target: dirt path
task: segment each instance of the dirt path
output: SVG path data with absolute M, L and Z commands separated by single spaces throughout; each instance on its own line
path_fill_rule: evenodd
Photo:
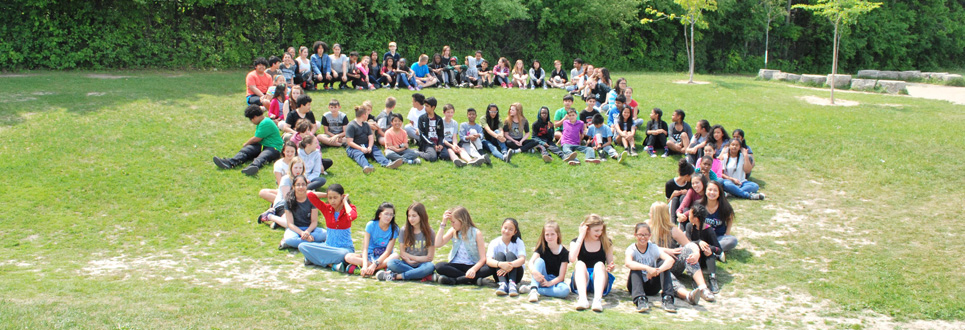
M 965 87 L 954 87 L 928 84 L 912 83 L 908 83 L 907 89 L 911 97 L 941 100 L 945 100 L 956 104 L 965 105 Z

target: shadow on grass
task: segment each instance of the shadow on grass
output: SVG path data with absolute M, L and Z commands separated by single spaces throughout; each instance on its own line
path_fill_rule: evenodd
M 725 89 L 735 90 L 747 88 L 754 87 L 753 85 L 746 83 L 735 82 L 731 81 L 718 80 L 709 80 L 714 84 Z
M 758 184 L 759 188 L 764 188 L 767 186 L 767 182 L 766 181 L 761 179 L 758 177 L 751 177 L 747 180 Z

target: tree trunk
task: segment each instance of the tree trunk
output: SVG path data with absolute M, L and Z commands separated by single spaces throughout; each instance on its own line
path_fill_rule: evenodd
M 693 80 L 695 64 L 694 43 L 694 30 L 695 20 L 692 20 L 690 27 L 690 56 L 689 79 L 688 83 L 693 85 L 694 81 Z
M 834 83 L 837 70 L 838 54 L 838 47 L 839 35 L 838 28 L 840 21 L 840 17 L 834 21 L 835 31 L 834 29 L 833 48 L 833 53 L 832 72 L 830 80 L 830 86 L 831 104 L 834 105 L 834 93 L 835 83 Z
M 765 31 L 765 49 L 764 68 L 767 69 L 768 60 L 769 40 L 769 35 L 770 25 L 772 20 L 770 12 L 768 12 L 767 23 Z
M 791 24 L 790 23 L 791 18 L 791 14 L 792 4 L 793 0 L 787 0 L 787 12 L 785 25 Z

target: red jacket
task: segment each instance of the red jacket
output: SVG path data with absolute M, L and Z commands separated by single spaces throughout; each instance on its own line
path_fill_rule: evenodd
M 354 220 L 357 219 L 357 213 L 355 205 L 349 204 L 350 212 L 346 213 L 343 206 L 339 206 L 337 210 L 327 203 L 318 198 L 315 193 L 308 193 L 308 198 L 312 205 L 315 206 L 324 217 L 327 229 L 350 229 Z M 336 220 L 335 216 L 335 211 L 341 212 Z

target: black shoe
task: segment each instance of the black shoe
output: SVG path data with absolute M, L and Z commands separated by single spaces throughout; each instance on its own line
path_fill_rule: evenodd
M 213 157 L 213 161 L 219 168 L 226 169 L 231 169 L 233 166 L 228 162 L 224 159 L 217 157 Z
M 307 259 L 305 259 L 304 262 L 304 266 L 309 267 L 309 266 L 313 266 L 314 264 Z
M 259 170 L 258 166 L 250 165 L 249 166 L 243 169 L 242 172 L 243 173 L 249 176 L 253 176 L 256 175 Z
M 712 274 L 709 276 L 708 287 L 714 294 L 719 293 L 720 290 L 718 282 L 716 276 L 716 274 Z
M 646 296 L 643 296 L 638 298 L 635 302 L 636 306 L 636 310 L 639 314 L 640 313 L 648 312 L 650 308 L 648 300 Z
M 674 299 L 673 297 L 668 295 L 669 296 L 664 296 L 662 300 L 662 309 L 668 313 L 676 313 L 677 311 L 676 307 L 674 303 Z
M 439 275 L 438 280 L 437 278 L 438 283 L 445 285 L 455 285 L 456 281 L 450 277 L 443 275 Z

